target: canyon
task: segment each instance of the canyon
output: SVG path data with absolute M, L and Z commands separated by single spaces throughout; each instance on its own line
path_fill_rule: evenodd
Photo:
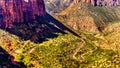
M 0 68 L 93 68 L 91 67 L 98 68 L 116 68 L 120 67 L 119 62 L 120 64 L 120 9 L 119 4 L 120 4 L 119 0 L 0 0 Z

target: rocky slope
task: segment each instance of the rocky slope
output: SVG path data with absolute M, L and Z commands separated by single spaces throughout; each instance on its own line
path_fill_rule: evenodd
M 87 31 L 85 30 L 92 32 L 96 32 L 102 29 L 106 26 L 107 26 L 108 23 L 112 21 L 120 19 L 119 16 L 120 16 L 119 13 L 120 10 L 119 7 L 103 7 L 105 6 L 101 7 L 97 6 L 95 7 L 90 4 L 82 3 L 81 2 L 77 4 L 71 4 L 71 6 L 70 6 L 65 10 L 56 16 L 59 21 L 63 22 L 75 30 L 81 31 L 79 30 L 83 30 Z
M 44 0 L 45 2 L 47 12 L 53 15 L 58 13 L 65 9 L 66 9 L 66 6 L 67 8 L 70 4 L 71 2 L 72 4 L 73 0 Z

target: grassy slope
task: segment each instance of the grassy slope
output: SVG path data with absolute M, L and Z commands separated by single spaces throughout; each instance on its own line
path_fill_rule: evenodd
M 102 68 L 104 65 L 104 67 L 109 65 L 110 63 L 111 65 L 110 67 L 115 65 L 116 66 L 120 64 L 118 64 L 120 59 L 118 56 L 118 51 L 114 51 L 114 49 L 109 49 L 101 47 L 99 47 L 99 40 L 104 40 L 103 36 L 99 35 L 100 34 L 87 33 L 83 33 L 81 38 L 73 36 L 72 34 L 68 34 L 64 35 L 60 34 L 59 37 L 53 39 L 49 39 L 49 40 L 39 44 L 36 44 L 28 40 L 29 41 L 25 41 L 21 40 L 16 36 L 10 34 L 2 30 L 0 30 L 1 34 L 2 33 L 0 37 L 0 43 L 1 47 L 8 51 L 10 53 L 14 56 L 16 61 L 20 62 L 24 62 L 27 67 L 44 68 L 68 68 L 89 67 L 93 67 L 93 66 L 97 68 L 98 66 Z M 4 42 L 8 40 L 10 44 L 13 46 L 9 46 L 7 42 Z M 13 49 L 14 51 L 15 50 L 13 54 L 12 52 Z M 6 36 L 5 39 L 3 39 L 4 37 L 5 36 Z M 9 48 L 13 47 L 12 48 L 12 50 Z M 83 43 L 83 47 L 82 45 Z M 117 48 L 116 50 L 118 50 Z M 104 60 L 104 64 L 103 62 Z M 114 61 L 114 65 L 113 63 Z M 4 36 L 3 35 L 4 33 Z M 17 49 L 18 48 L 20 49 Z
M 119 49 L 120 48 L 119 43 L 120 45 L 120 22 L 118 22 L 116 23 L 114 22 L 110 24 L 103 30 L 103 33 L 105 37 L 106 41 L 107 39 L 106 43 L 110 45 L 108 46 L 106 46 L 108 49 L 112 49 L 111 48 L 116 51 L 116 49 Z M 104 46 L 102 46 L 104 47 L 106 47 Z

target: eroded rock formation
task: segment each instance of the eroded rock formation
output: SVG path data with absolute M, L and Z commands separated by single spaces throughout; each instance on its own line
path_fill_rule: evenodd
M 120 0 L 74 0 L 74 2 L 75 4 L 80 2 L 89 3 L 95 6 L 120 6 Z
M 11 28 L 13 23 L 16 22 L 25 22 L 30 21 L 35 19 L 35 16 L 40 16 L 45 15 L 46 11 L 45 13 L 45 8 L 44 1 L 42 0 L 0 0 L 0 27 L 9 28 Z
M 97 0 L 97 2 L 96 2 L 98 6 L 120 6 L 120 0 Z

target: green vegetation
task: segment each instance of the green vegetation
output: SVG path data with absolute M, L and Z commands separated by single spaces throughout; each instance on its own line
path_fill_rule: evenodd
M 102 48 L 102 45 L 99 46 L 99 41 L 102 40 L 104 41 L 104 39 L 101 34 L 97 34 L 86 32 L 81 34 L 82 36 L 80 38 L 75 36 L 71 34 L 64 34 L 66 35 L 60 34 L 57 38 L 51 39 L 47 39 L 49 40 L 42 43 L 37 44 L 30 41 L 29 40 L 27 41 L 20 40 L 20 39 L 16 37 L 18 36 L 14 36 L 1 30 L 1 33 L 4 32 L 6 36 L 10 36 L 7 38 L 11 40 L 8 41 L 10 41 L 14 44 L 18 41 L 20 42 L 13 46 L 17 48 L 14 48 L 13 50 L 17 49 L 14 54 L 13 52 L 12 54 L 15 58 L 15 60 L 19 62 L 23 62 L 28 68 L 80 68 L 93 67 L 97 68 L 110 67 L 116 66 L 114 67 L 119 67 L 120 59 L 118 52 L 112 49 L 108 49 Z M 1 38 L 0 40 L 4 41 L 3 38 L 5 36 L 1 36 L 2 40 Z M 9 48 L 5 49 L 9 52 L 12 52 L 8 50 L 10 49 Z M 2 45 L 2 46 L 4 49 L 6 45 Z M 19 46 L 22 48 L 18 49 L 19 47 Z M 18 40 L 15 40 L 14 39 L 17 39 Z M 15 38 L 12 39 L 10 38 Z M 13 40 L 14 42 L 11 41 Z M 2 43 L 1 41 L 0 43 Z M 119 50 L 118 48 L 117 50 Z
M 55 17 L 60 20 L 66 25 L 66 26 L 71 28 L 73 30 L 81 36 L 79 37 L 77 37 L 69 33 L 67 34 L 63 34 L 55 33 L 58 34 L 58 37 L 54 38 L 50 38 L 45 41 L 42 43 L 35 43 L 29 40 L 26 41 L 21 39 L 17 36 L 9 33 L 0 29 L 0 46 L 7 51 L 7 52 L 15 57 L 15 61 L 19 62 L 23 62 L 27 67 L 28 68 L 119 68 L 120 66 L 120 25 L 118 16 L 115 16 L 118 14 L 114 12 L 116 12 L 117 8 L 101 7 L 95 7 L 94 9 L 92 5 L 83 4 L 79 4 L 79 5 L 71 10 L 71 12 L 65 15 L 59 15 Z M 29 30 L 26 28 L 22 28 L 27 26 L 26 25 L 22 26 L 21 24 L 21 28 L 25 29 L 23 30 Z M 101 33 L 99 28 L 98 30 L 98 27 L 104 27 L 104 29 L 102 29 L 101 28 Z M 15 30 L 17 31 L 20 29 L 19 28 Z M 30 34 L 32 34 L 35 32 L 33 31 L 34 32 Z M 32 29 L 31 27 L 30 31 Z

